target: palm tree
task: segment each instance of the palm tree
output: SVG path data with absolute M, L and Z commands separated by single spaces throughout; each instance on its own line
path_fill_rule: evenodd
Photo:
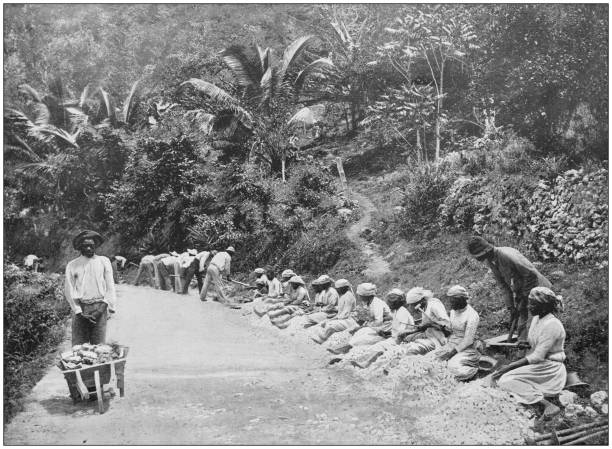
M 287 108 L 287 104 L 298 103 L 306 81 L 309 77 L 322 75 L 328 69 L 334 66 L 329 58 L 320 58 L 309 61 L 305 54 L 308 46 L 315 38 L 312 34 L 298 38 L 286 48 L 279 62 L 274 61 L 272 49 L 268 48 L 263 49 L 258 46 L 248 49 L 242 46 L 233 46 L 222 51 L 223 60 L 232 73 L 236 84 L 236 92 L 232 94 L 210 82 L 195 78 L 185 81 L 181 86 L 189 85 L 210 99 L 208 110 L 200 109 L 187 112 L 199 121 L 200 129 L 205 132 L 216 131 L 225 131 L 232 135 L 238 126 L 244 126 L 253 136 L 258 128 L 270 128 L 272 118 L 277 119 L 277 111 Z M 268 161 L 272 166 L 281 153 L 270 148 Z M 256 139 L 253 147 L 266 148 L 265 139 Z

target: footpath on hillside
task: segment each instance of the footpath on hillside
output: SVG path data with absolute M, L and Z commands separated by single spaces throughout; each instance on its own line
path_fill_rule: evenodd
M 119 285 L 118 311 L 109 324 L 109 340 L 115 340 L 130 347 L 126 371 L 126 397 L 106 400 L 107 412 L 99 416 L 95 402 L 72 404 L 63 375 L 52 366 L 27 399 L 24 412 L 17 415 L 5 428 L 4 443 L 12 445 L 141 444 L 437 444 L 443 441 L 424 437 L 415 432 L 414 421 L 418 411 L 395 408 L 366 390 L 362 381 L 349 374 L 327 368 L 325 351 L 272 329 L 249 326 L 241 310 L 230 310 L 215 302 L 202 303 L 195 295 L 183 296 L 148 288 Z
M 381 256 L 378 246 L 374 243 L 368 242 L 362 237 L 362 233 L 370 226 L 372 219 L 372 215 L 377 209 L 367 196 L 353 190 L 351 193 L 351 198 L 357 200 L 361 214 L 361 218 L 347 229 L 346 235 L 357 247 L 361 249 L 366 261 L 366 268 L 363 273 L 366 278 L 374 280 L 390 272 L 389 263 Z

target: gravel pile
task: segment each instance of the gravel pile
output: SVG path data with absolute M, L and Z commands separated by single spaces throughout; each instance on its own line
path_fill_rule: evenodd
M 371 354 L 372 348 L 368 346 L 358 346 L 342 357 L 342 361 L 335 366 L 341 369 L 348 369 L 367 381 L 363 384 L 375 396 L 406 409 L 415 409 L 420 417 L 415 421 L 420 433 L 446 445 L 498 445 L 523 444 L 529 433 L 528 428 L 534 426 L 525 409 L 502 390 L 490 387 L 488 378 L 477 380 L 467 383 L 457 382 L 447 369 L 446 362 L 436 360 L 432 352 L 423 356 L 407 356 L 403 354 L 403 346 L 398 346 L 387 350 L 370 367 L 363 369 L 353 367 L 350 361 L 366 354 Z M 283 330 L 276 328 L 266 315 L 262 318 L 250 312 L 252 304 L 243 306 L 243 313 L 253 326 L 271 328 L 289 336 L 305 340 L 322 349 L 346 345 L 352 335 L 347 331 L 335 333 L 321 346 L 309 339 L 319 326 L 304 329 L 305 316 L 299 316 L 292 319 L 288 328 Z

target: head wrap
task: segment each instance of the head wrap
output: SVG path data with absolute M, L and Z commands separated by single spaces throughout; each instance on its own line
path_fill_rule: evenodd
M 335 282 L 334 286 L 336 289 L 344 287 L 349 287 L 351 286 L 348 280 L 344 279 L 339 279 Z
M 235 250 L 233 246 L 230 246 L 224 251 L 228 252 L 235 253 Z
M 387 293 L 386 298 L 387 303 L 392 309 L 396 309 L 400 307 L 405 303 L 405 294 L 400 288 L 395 288 Z
M 488 252 L 493 249 L 493 245 L 491 245 L 488 241 L 483 238 L 479 236 L 473 236 L 469 241 L 467 247 L 469 252 L 475 257 L 480 257 Z
M 449 297 L 458 297 L 462 298 L 469 299 L 469 294 L 467 290 L 463 287 L 459 285 L 455 285 L 451 287 L 447 291 L 446 295 Z
M 197 249 L 188 249 L 187 252 L 190 256 L 196 256 L 198 253 Z
M 362 283 L 357 286 L 357 295 L 362 296 L 367 296 L 365 297 L 377 295 L 376 294 L 377 292 L 377 288 L 375 284 L 371 283 Z
M 331 283 L 333 282 L 331 278 L 327 275 L 323 275 L 313 281 L 312 284 L 313 285 L 323 285 L 327 283 Z
M 79 250 L 82 243 L 85 239 L 92 239 L 97 248 L 99 246 L 103 243 L 104 239 L 100 234 L 94 231 L 88 230 L 84 230 L 74 237 L 72 244 L 74 249 Z
M 177 257 L 180 255 L 175 251 L 171 251 L 170 254 L 172 256 Z
M 265 270 L 262 268 L 256 268 L 254 271 L 255 274 L 260 275 L 261 275 L 265 274 Z
M 287 269 L 283 271 L 281 275 L 282 278 L 290 278 L 297 275 L 291 269 Z
M 414 304 L 420 301 L 424 298 L 428 299 L 433 297 L 433 292 L 425 289 L 421 287 L 414 287 L 406 293 L 406 304 Z
M 291 277 L 291 278 L 289 281 L 289 283 L 304 285 L 305 285 L 305 283 L 300 276 L 294 275 L 296 276 Z
M 402 290 L 398 288 L 395 288 L 393 289 L 387 293 L 386 297 L 389 298 L 405 298 L 405 294 Z
M 563 300 L 562 296 L 557 295 L 550 289 L 546 287 L 539 286 L 534 288 L 530 290 L 529 298 L 541 304 L 550 305 L 555 309 L 563 310 Z

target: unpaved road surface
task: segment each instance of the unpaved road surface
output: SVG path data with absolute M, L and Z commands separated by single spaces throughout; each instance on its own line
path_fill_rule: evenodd
M 389 263 L 380 255 L 378 245 L 367 241 L 361 237 L 361 233 L 370 226 L 372 218 L 372 213 L 377 210 L 375 206 L 369 198 L 358 192 L 352 190 L 351 196 L 358 201 L 362 215 L 359 221 L 350 226 L 347 230 L 346 234 L 349 239 L 355 243 L 358 248 L 361 248 L 367 262 L 367 267 L 363 274 L 368 278 L 375 281 L 380 277 L 390 272 Z
M 51 367 L 29 396 L 25 411 L 17 415 L 5 428 L 4 443 L 45 445 L 108 444 L 437 444 L 441 442 L 421 437 L 414 430 L 414 421 L 419 411 L 391 405 L 368 393 L 361 380 L 344 371 L 327 367 L 328 354 L 323 350 L 280 332 L 251 326 L 241 310 L 228 309 L 215 302 L 202 303 L 195 295 L 181 296 L 148 288 L 119 285 L 118 311 L 109 324 L 109 340 L 115 340 L 130 347 L 126 371 L 126 396 L 105 399 L 106 413 L 99 415 L 94 401 L 73 405 L 64 378 L 56 367 Z

